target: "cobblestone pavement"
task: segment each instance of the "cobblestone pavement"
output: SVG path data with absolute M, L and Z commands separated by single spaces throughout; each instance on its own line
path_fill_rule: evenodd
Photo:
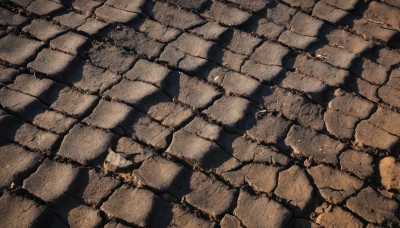
M 154 0 L 3 0 L 0 4 L 0 214 L 2 227 L 242 227 L 400 227 L 400 4 L 398 0 Z

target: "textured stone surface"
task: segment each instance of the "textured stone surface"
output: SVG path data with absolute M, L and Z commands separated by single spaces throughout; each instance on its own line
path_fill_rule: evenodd
M 140 0 L 13 0 L 0 3 L 0 168 L 0 216 L 5 227 L 308 227 L 399 227 L 399 197 L 400 99 L 399 4 L 394 0 L 156 0 L 152 1 Z

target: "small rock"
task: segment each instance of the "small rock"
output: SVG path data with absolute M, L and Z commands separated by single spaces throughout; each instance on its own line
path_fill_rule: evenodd
M 108 171 L 116 171 L 118 170 L 130 168 L 133 164 L 133 162 L 126 159 L 126 157 L 122 154 L 113 152 L 110 148 L 108 151 L 109 152 L 104 163 L 104 168 Z
M 380 161 L 379 165 L 379 169 L 381 178 L 381 185 L 387 189 L 394 189 L 398 191 L 400 191 L 400 162 L 393 157 L 386 157 Z

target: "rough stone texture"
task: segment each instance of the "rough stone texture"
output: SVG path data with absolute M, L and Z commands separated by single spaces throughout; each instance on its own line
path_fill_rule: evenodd
M 399 20 L 400 4 L 393 0 L 198 0 L 136 0 L 13 0 L 0 3 L 0 168 L 0 214 L 6 227 L 22 226 L 43 227 L 330 227 L 399 227 L 399 213 L 398 154 L 400 146 L 400 83 Z
M 21 147 L 14 144 L 7 143 L 6 141 L 0 140 L 0 165 L 2 172 L 0 176 L 0 189 L 9 185 L 13 182 L 20 181 L 39 163 L 40 158 L 39 154 L 35 153 L 30 153 Z
M 283 227 L 287 226 L 291 215 L 290 211 L 280 204 L 269 198 L 265 196 L 255 197 L 246 192 L 242 190 L 239 195 L 237 206 L 234 211 L 234 213 L 242 222 L 245 226 L 256 227 Z
M 342 153 L 339 158 L 341 167 L 343 170 L 351 172 L 355 174 L 361 178 L 366 178 L 373 174 L 374 170 L 373 157 L 371 156 L 366 153 L 360 152 L 353 150 L 349 150 Z
M 166 3 L 156 2 L 150 12 L 152 12 L 152 16 L 158 21 L 164 24 L 184 30 L 186 30 L 205 23 L 203 19 L 197 15 L 191 12 L 181 9 L 182 10 L 177 9 Z
M 270 42 L 266 42 L 256 49 L 254 53 L 251 55 L 250 59 L 266 65 L 272 65 L 281 66 L 284 64 L 283 61 L 284 57 L 289 53 L 289 49 L 279 44 Z
M 355 128 L 358 122 L 358 118 L 356 117 L 347 115 L 342 113 L 338 111 L 331 110 L 327 110 L 324 115 L 324 119 L 326 126 L 327 130 L 333 135 L 339 138 L 346 139 L 350 139 L 352 138 L 354 134 Z
M 28 11 L 32 12 L 41 16 L 44 16 L 53 14 L 59 11 L 64 9 L 64 6 L 60 4 L 53 1 L 45 0 L 35 0 L 37 1 L 33 1 L 27 8 Z
M 298 125 L 294 125 L 291 127 L 285 142 L 286 144 L 292 147 L 294 153 L 299 155 L 308 157 L 312 156 L 312 158 L 319 162 L 324 162 L 333 164 L 337 164 L 338 160 L 337 157 L 341 151 L 345 148 L 345 145 L 338 141 L 334 140 L 326 135 L 318 133 L 310 129 L 305 128 Z
M 259 192 L 272 193 L 276 186 L 277 185 L 278 173 L 281 169 L 276 167 L 271 166 L 267 166 L 260 164 L 251 164 L 245 166 L 239 170 L 235 171 L 231 171 L 223 174 L 223 177 L 227 179 L 231 183 L 237 187 L 243 186 L 246 182 L 250 186 L 255 190 Z
M 131 53 L 125 51 L 115 46 L 99 43 L 95 43 L 89 51 L 89 58 L 93 64 L 119 74 L 123 73 L 130 69 L 137 57 Z
M 98 164 L 105 156 L 106 151 L 109 147 L 112 139 L 112 135 L 103 131 L 89 127 L 87 127 L 81 124 L 76 124 L 64 139 L 59 150 L 58 154 L 72 159 L 80 163 L 85 165 L 92 164 Z
M 96 16 L 107 21 L 112 22 L 127 23 L 131 22 L 140 16 L 136 13 L 134 13 L 118 9 L 107 5 L 103 5 L 95 10 L 95 12 Z
M 202 138 L 195 135 L 191 133 L 182 130 L 174 133 L 172 141 L 166 152 L 168 153 L 184 159 L 191 163 L 197 164 L 201 167 L 205 169 L 214 169 L 218 173 L 222 173 L 233 169 L 237 167 L 240 163 L 236 159 L 232 157 L 223 150 L 215 143 Z
M 388 151 L 398 152 L 400 149 L 399 144 L 400 146 L 400 138 L 391 134 L 368 121 L 363 121 L 357 125 L 355 137 L 356 142 L 361 146 L 365 145 L 373 147 L 384 150 L 390 150 Z
M 68 32 L 68 33 L 62 35 L 50 41 L 50 47 L 54 48 L 72 55 L 77 55 L 80 51 L 85 49 L 85 46 L 87 46 L 88 40 L 86 37 L 72 32 Z
M 314 192 L 312 187 L 304 171 L 300 167 L 296 166 L 293 166 L 288 169 L 280 172 L 279 175 L 277 187 L 274 191 L 276 195 L 284 200 L 287 204 L 293 210 L 296 215 L 300 215 L 304 213 L 308 210 L 307 207 L 312 201 Z
M 236 26 L 241 24 L 245 22 L 249 19 L 251 15 L 244 11 L 242 11 L 236 8 L 231 7 L 225 4 L 218 2 L 213 2 L 213 4 L 211 7 L 210 11 L 205 14 L 206 16 L 222 23 L 229 26 Z
M 147 190 L 138 189 L 138 188 L 133 189 L 128 186 L 122 186 L 115 191 L 111 196 L 101 207 L 104 212 L 110 216 L 120 218 L 130 223 L 135 224 L 139 226 L 144 226 L 148 225 L 152 220 L 158 217 L 152 217 L 152 210 L 158 207 L 165 207 L 165 203 L 160 199 L 153 193 Z
M 37 19 L 30 22 L 32 23 L 28 25 L 23 28 L 23 31 L 30 34 L 35 37 L 41 40 L 47 41 L 52 38 L 53 38 L 58 35 L 64 31 L 61 27 L 45 20 L 41 19 Z
M 395 224 L 399 224 L 400 220 L 397 213 L 399 208 L 399 204 L 396 201 L 390 200 L 381 195 L 370 187 L 366 187 L 360 191 L 357 195 L 352 197 L 346 202 L 346 206 L 352 211 L 362 217 L 369 222 L 374 223 L 381 225 L 394 223 Z
M 95 96 L 81 93 L 73 89 L 69 88 L 64 88 L 66 89 L 61 90 L 56 100 L 50 107 L 58 111 L 74 116 L 80 116 L 87 112 L 89 108 L 93 105 L 97 98 Z
M 14 35 L 12 33 L 0 39 L 0 59 L 8 62 L 15 65 L 21 65 L 25 64 L 32 59 L 39 50 L 42 45 L 40 42 L 25 38 Z
M 242 131 L 247 129 L 254 123 L 255 119 L 251 118 L 247 119 L 242 118 L 245 116 L 255 116 L 256 111 L 256 107 L 251 103 L 247 100 L 242 98 L 236 97 L 223 97 L 215 102 L 213 106 L 204 111 L 203 113 L 209 116 L 213 119 L 221 123 L 230 129 L 236 129 Z M 229 113 L 229 115 L 225 114 Z
M 383 186 L 388 189 L 393 189 L 399 191 L 400 191 L 400 175 L 399 177 L 400 171 L 400 162 L 393 157 L 386 157 L 380 161 L 379 166 L 379 171 L 380 173 L 382 186 Z
M 131 28 L 123 26 L 122 29 L 116 29 L 110 32 L 109 37 L 113 40 L 116 45 L 124 47 L 129 49 L 133 49 L 137 54 L 141 55 L 145 55 L 151 58 L 155 58 L 162 52 L 163 44 L 149 37 L 142 33 L 140 33 Z
M 273 144 L 273 143 L 277 144 L 284 140 L 286 136 L 287 131 L 289 130 L 290 122 L 280 117 L 267 114 L 255 123 L 253 127 L 246 132 L 251 137 L 255 139 L 259 142 L 263 142 L 269 144 Z
M 334 204 L 338 204 L 342 202 L 348 197 L 352 195 L 362 188 L 363 184 L 360 180 L 341 171 L 333 169 L 327 166 L 323 165 L 319 165 L 309 169 L 308 171 L 312 177 L 319 191 L 324 198 L 329 202 Z M 342 180 L 339 182 L 336 180 Z
M 363 227 L 363 223 L 355 217 L 350 213 L 346 211 L 339 207 L 334 207 L 332 211 L 327 211 L 321 214 L 317 217 L 316 222 L 320 225 L 324 227 L 355 227 L 359 228 Z
M 79 170 L 69 165 L 63 164 L 46 159 L 35 173 L 25 180 L 22 187 L 43 200 L 50 203 L 54 203 L 58 199 L 64 194 L 66 194 L 72 186 L 78 175 Z
M 40 226 L 48 226 L 50 222 L 49 220 L 50 214 L 49 210 L 44 206 L 40 205 L 32 200 L 18 196 L 13 195 L 5 191 L 0 198 L 0 214 L 2 217 L 3 225 L 7 227 L 28 227 L 33 225 Z

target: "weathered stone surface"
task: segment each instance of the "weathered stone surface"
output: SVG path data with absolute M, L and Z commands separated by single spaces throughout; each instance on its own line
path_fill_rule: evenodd
M 47 41 L 52 38 L 53 38 L 58 35 L 64 31 L 61 27 L 45 20 L 41 19 L 37 19 L 30 22 L 32 23 L 28 25 L 23 28 L 23 31 L 30 34 L 35 37 L 41 40 Z
M 312 202 L 314 192 L 312 187 L 304 171 L 300 167 L 296 166 L 293 166 L 288 169 L 280 172 L 279 171 L 279 175 L 277 187 L 274 192 L 277 196 L 283 199 L 287 204 L 293 210 L 295 214 L 300 215 L 304 213 L 308 210 L 307 206 Z
M 384 85 L 378 90 L 378 94 L 379 96 L 382 100 L 383 101 L 395 107 L 400 107 L 400 103 L 399 99 L 397 99 L 400 95 L 400 90 L 394 88 L 389 86 Z
M 100 43 L 95 43 L 91 48 L 88 53 L 90 59 L 93 64 L 119 74 L 121 74 L 125 72 L 131 68 L 137 57 L 133 54 L 117 47 L 113 45 Z
M 32 59 L 39 50 L 42 45 L 40 42 L 29 39 L 22 37 L 16 36 L 11 33 L 6 36 L 0 40 L 0 59 L 1 59 L 15 65 L 21 65 L 25 64 Z
M 103 2 L 100 2 L 92 0 L 77 0 L 72 3 L 73 8 L 83 12 L 84 14 L 88 15 L 92 14 L 95 8 L 99 7 L 102 3 Z
M 182 9 L 180 10 L 166 3 L 156 2 L 153 7 L 150 11 L 152 16 L 158 21 L 164 24 L 184 30 L 186 30 L 205 23 L 203 19 L 197 15 L 191 12 Z
M 39 100 L 34 97 L 9 89 L 3 88 L 0 91 L 0 105 L 4 108 L 14 113 L 18 116 L 26 120 L 31 121 L 35 118 L 38 114 L 43 113 L 49 108 Z
M 336 47 L 326 45 L 318 49 L 315 53 L 319 56 L 320 56 L 328 63 L 334 66 L 339 68 L 346 69 L 351 67 L 354 60 L 357 58 L 356 55 L 346 50 L 342 50 Z
M 317 2 L 314 0 L 283 0 L 283 2 L 285 2 L 293 7 L 299 7 L 305 11 L 310 12 L 315 4 Z
M 227 34 L 227 37 L 222 37 L 220 42 L 221 46 L 230 50 L 236 53 L 242 54 L 245 55 L 251 55 L 255 47 L 261 43 L 261 39 L 255 37 L 248 33 L 243 32 L 237 29 L 233 30 L 232 34 Z
M 108 171 L 115 172 L 123 171 L 133 167 L 133 162 L 129 160 L 128 160 L 126 155 L 121 153 L 116 153 L 109 149 L 108 152 L 107 156 L 104 162 L 104 169 Z
M 50 41 L 50 47 L 54 48 L 72 55 L 78 55 L 80 51 L 84 50 L 88 43 L 88 39 L 84 36 L 72 32 L 68 32 L 68 33 L 62 35 Z
M 167 26 L 152 20 L 149 20 L 145 19 L 144 22 L 140 22 L 134 25 L 133 25 L 136 29 L 150 37 L 159 41 L 162 42 L 166 43 L 176 39 L 176 37 L 180 35 L 181 31 L 175 28 L 169 27 Z
M 87 16 L 71 11 L 67 13 L 56 17 L 53 19 L 57 21 L 62 25 L 74 29 L 82 25 L 86 21 L 87 17 Z
M 372 41 L 365 40 L 365 39 L 359 36 L 353 34 L 345 30 L 341 29 L 335 29 L 331 27 L 326 27 L 320 32 L 322 36 L 318 36 L 322 39 L 326 41 L 325 42 L 350 51 L 353 53 L 357 54 L 361 54 L 362 52 L 367 50 L 371 48 L 373 44 Z M 345 1 L 340 1 L 343 2 Z
M 344 201 L 348 197 L 352 195 L 360 189 L 362 188 L 363 184 L 360 180 L 346 173 L 329 167 L 324 165 L 319 165 L 309 169 L 308 171 L 312 177 L 319 191 L 324 198 L 329 202 L 334 204 L 338 204 Z
M 215 43 L 214 43 L 210 41 L 204 40 L 196 36 L 187 33 L 183 33 L 182 35 L 178 37 L 178 39 L 171 43 L 171 45 L 185 52 L 197 57 L 208 58 L 210 58 L 211 49 L 215 47 Z
M 163 44 L 147 36 L 142 33 L 136 31 L 132 28 L 127 27 L 123 26 L 122 29 L 115 29 L 109 33 L 109 36 L 114 42 L 117 46 L 121 46 L 129 49 L 133 49 L 137 54 L 141 55 L 145 55 L 150 58 L 154 58 L 158 56 L 162 52 Z
M 281 169 L 277 167 L 262 165 L 264 164 L 251 164 L 247 165 L 236 171 L 230 171 L 221 175 L 225 178 L 236 187 L 240 187 L 246 183 L 250 186 L 255 190 L 259 192 L 272 193 L 276 186 L 277 185 L 278 173 Z
M 328 105 L 329 109 L 335 110 L 350 116 L 353 116 L 358 118 L 361 119 L 367 118 L 370 114 L 374 108 L 375 106 L 374 104 L 351 94 L 350 94 L 339 89 L 335 91 L 335 95 L 336 97 L 331 101 L 330 101 Z
M 365 17 L 373 21 L 389 25 L 390 26 L 395 29 L 400 30 L 400 22 L 399 22 L 397 17 L 400 13 L 400 9 L 399 9 L 395 7 L 388 6 L 387 4 L 376 2 L 370 2 L 372 3 L 368 5 L 368 8 L 365 13 Z M 385 12 L 384 16 L 381 12 Z
M 108 5 L 103 5 L 95 10 L 95 12 L 96 16 L 104 20 L 111 22 L 127 23 L 131 22 L 139 17 L 138 13 L 134 13 L 112 7 Z
M 50 15 L 60 11 L 64 9 L 64 6 L 60 4 L 53 1 L 45 0 L 34 0 L 27 8 L 27 10 L 34 13 L 39 15 L 42 16 Z
M 58 111 L 74 116 L 80 116 L 87 112 L 90 107 L 92 107 L 92 106 L 97 99 L 95 96 L 81 93 L 71 88 L 66 88 L 62 90 L 61 90 L 59 94 L 57 99 L 50 107 Z
M 379 171 L 380 173 L 382 186 L 383 186 L 388 189 L 393 189 L 399 191 L 400 191 L 400 162 L 394 157 L 386 157 L 380 161 L 379 166 Z
M 88 18 L 85 23 L 78 27 L 77 30 L 80 31 L 81 31 L 89 35 L 94 35 L 98 33 L 100 31 L 108 26 L 108 24 L 98 20 L 90 18 Z M 94 1 L 85 1 L 85 3 L 92 2 L 96 2 Z M 78 0 L 73 3 L 75 3 L 83 0 Z
M 30 153 L 21 147 L 14 144 L 7 143 L 7 142 L 0 139 L 0 165 L 2 172 L 0 175 L 0 188 L 6 187 L 13 182 L 20 181 L 27 176 L 29 172 L 35 168 L 37 164 L 39 164 L 40 157 L 38 153 Z
M 287 226 L 291 215 L 290 211 L 280 204 L 269 198 L 265 196 L 255 197 L 257 196 L 252 196 L 248 193 L 242 190 L 239 195 L 237 206 L 234 211 L 234 215 L 235 215 L 242 221 L 243 225 L 253 227 L 283 227 Z
M 77 121 L 76 119 L 69 117 L 67 117 L 60 113 L 53 111 L 46 111 L 43 113 L 38 114 L 35 118 L 34 118 L 32 123 L 35 125 L 58 134 L 62 134 L 67 132 Z
M 396 112 L 390 110 L 385 108 L 379 107 L 377 110 L 371 117 L 368 121 L 373 124 L 394 135 L 400 136 L 400 129 L 396 126 L 400 126 L 400 113 Z
M 274 22 L 274 23 L 285 26 L 285 27 L 290 28 L 290 24 L 289 26 L 290 21 L 295 13 L 297 12 L 297 10 L 293 8 L 286 5 L 287 4 L 277 3 L 279 4 L 274 4 L 274 6 L 267 9 L 267 19 Z
M 172 210 L 173 216 L 173 221 L 169 224 L 173 224 L 179 227 L 203 227 L 201 228 L 215 227 L 216 225 L 215 223 L 196 216 L 192 213 L 186 210 L 182 209 L 182 207 L 178 206 L 174 206 Z
M 0 129 L 7 129 L 7 131 L 0 131 L 0 136 L 7 140 L 20 144 L 33 150 L 38 150 L 44 152 L 50 152 L 56 142 L 59 138 L 59 136 L 53 133 L 41 130 L 34 126 L 30 124 L 24 122 L 14 117 L 0 112 Z
M 209 40 L 215 41 L 219 40 L 222 35 L 228 30 L 227 28 L 219 25 L 218 23 L 214 22 L 207 22 L 207 23 L 199 27 L 197 27 L 191 30 L 194 33 L 203 37 L 204 39 Z
M 333 135 L 339 138 L 346 139 L 350 139 L 354 136 L 355 128 L 359 120 L 357 117 L 347 115 L 342 113 L 338 111 L 331 110 L 327 110 L 324 114 L 324 119 L 326 126 L 327 130 Z
M 328 86 L 326 85 L 320 80 L 316 78 L 307 76 L 307 75 L 296 73 L 290 72 L 288 73 L 287 73 L 285 77 L 281 83 L 282 87 L 295 90 L 306 93 L 312 99 L 318 99 L 328 88 Z
M 19 26 L 27 22 L 28 20 L 27 18 L 19 14 L 15 14 L 12 12 L 6 9 L 1 7 L 0 10 L 0 25 L 9 26 Z
M 38 72 L 49 76 L 52 78 L 57 79 L 63 81 L 67 81 L 68 77 L 71 77 L 70 72 L 71 74 L 71 68 L 73 69 L 76 67 L 82 66 L 84 63 L 81 59 L 65 53 L 48 49 L 43 49 L 38 55 L 34 61 L 29 63 L 28 67 Z
M 261 46 L 257 48 L 250 58 L 251 60 L 267 65 L 272 65 L 281 66 L 284 64 L 283 61 L 285 56 L 290 53 L 289 49 L 279 44 L 270 42 L 266 42 L 261 45 Z
M 158 207 L 164 208 L 166 203 L 161 200 L 153 193 L 147 190 L 138 189 L 138 188 L 133 189 L 128 186 L 122 186 L 115 191 L 111 196 L 101 207 L 104 212 L 111 217 L 115 217 L 120 218 L 130 223 L 135 224 L 139 226 L 144 226 L 148 225 L 153 220 L 158 217 L 151 212 Z
M 209 116 L 213 119 L 221 123 L 230 130 L 236 130 L 242 131 L 248 129 L 256 120 L 252 118 L 244 118 L 254 116 L 255 119 L 256 107 L 251 103 L 245 99 L 237 97 L 223 97 L 215 102 L 214 105 L 202 112 Z
M 297 121 L 301 124 L 309 127 L 315 130 L 320 130 L 324 129 L 323 110 L 321 106 L 314 104 L 302 97 L 289 91 L 280 88 L 276 88 L 271 95 L 264 97 L 264 105 L 269 112 L 279 112 L 283 114 L 288 119 Z
M 326 84 L 332 86 L 336 86 L 338 87 L 345 84 L 345 81 L 350 77 L 350 73 L 348 71 L 334 67 L 320 60 L 315 59 L 308 56 L 304 54 L 301 54 L 296 57 L 293 67 L 303 74 L 309 75 L 320 79 Z
M 343 23 L 342 20 L 347 17 L 349 13 L 345 11 L 331 6 L 327 4 L 323 1 L 319 1 L 319 2 L 315 4 L 312 14 L 312 15 L 316 17 L 334 24 L 339 24 Z
M 290 23 L 290 29 L 297 33 L 307 36 L 317 36 L 319 32 L 323 25 L 323 22 L 308 15 L 299 11 L 293 17 Z
M 207 0 L 168 0 L 166 1 L 179 7 L 181 7 L 186 8 L 192 10 L 198 11 L 202 9 L 203 7 L 207 2 Z
M 257 141 L 269 144 L 278 144 L 283 141 L 286 136 L 287 131 L 289 130 L 290 122 L 280 117 L 271 115 L 272 114 L 267 114 L 260 119 L 256 121 L 255 125 L 246 132 L 248 135 Z
M 285 29 L 284 27 L 275 23 L 271 22 L 264 18 L 260 18 L 257 22 L 257 27 L 252 30 L 254 32 L 269 39 L 274 40 L 272 39 L 277 39 L 279 36 Z
M 314 45 L 318 46 L 317 45 L 321 42 L 315 37 L 301 35 L 290 30 L 285 30 L 280 36 L 278 41 L 279 41 L 287 45 L 297 48 L 301 50 L 311 50 Z
M 84 165 L 96 165 L 105 158 L 107 150 L 110 146 L 113 135 L 97 129 L 91 127 L 87 127 L 81 124 L 76 124 L 64 139 L 59 150 L 58 154 L 72 159 Z
M 211 7 L 210 11 L 209 11 L 205 14 L 206 16 L 222 23 L 229 26 L 236 26 L 242 24 L 247 21 L 250 17 L 251 16 L 248 12 L 242 11 L 236 8 L 232 7 L 229 6 L 220 2 L 213 2 L 213 4 Z
M 241 69 L 242 72 L 250 75 L 268 83 L 268 82 L 272 82 L 284 71 L 282 67 L 278 66 L 269 66 L 262 64 L 256 62 L 251 60 L 246 60 L 248 61 L 245 61 Z
M 220 215 L 224 213 L 231 208 L 234 200 L 234 196 L 235 190 L 229 189 L 226 185 L 219 181 L 213 179 L 199 172 L 194 172 L 190 180 L 190 189 L 194 189 L 188 194 L 183 198 L 190 204 L 201 210 L 206 212 L 215 218 Z
M 86 168 L 79 169 L 79 174 L 74 182 L 75 187 L 67 190 L 69 194 L 70 194 L 78 200 L 90 205 L 98 206 L 121 182 L 113 178 L 104 176 L 100 173 L 98 173 L 92 169 L 90 170 Z
M 316 222 L 320 225 L 324 227 L 355 227 L 359 228 L 363 227 L 363 223 L 355 217 L 350 213 L 337 206 L 332 209 L 332 211 L 326 211 L 318 216 L 316 220 Z
M 46 226 L 50 225 L 50 221 L 51 215 L 49 210 L 44 206 L 40 205 L 33 201 L 29 199 L 19 196 L 15 196 L 5 191 L 0 198 L 0 214 L 2 217 L 2 224 L 7 227 L 28 227 L 33 225 L 42 226 Z
M 221 227 L 224 228 L 239 228 L 241 227 L 241 223 L 239 219 L 235 216 L 227 214 L 222 218 L 222 219 L 220 223 Z
M 366 187 L 360 191 L 357 195 L 352 197 L 346 202 L 346 206 L 352 211 L 360 216 L 369 222 L 381 225 L 388 224 L 399 224 L 400 220 L 397 214 L 399 208 L 399 204 L 395 201 L 387 199 L 370 187 Z
M 86 64 L 80 69 L 74 73 L 68 74 L 69 78 L 66 79 L 69 83 L 80 89 L 87 91 L 91 93 L 102 93 L 108 89 L 119 80 L 120 80 L 121 76 L 108 70 L 101 69 L 90 64 Z
M 399 43 L 397 40 L 392 38 L 397 36 L 395 35 L 399 32 L 398 31 L 388 28 L 386 28 L 377 23 L 374 22 L 367 19 L 362 19 L 354 21 L 354 25 L 353 28 L 359 32 L 367 37 L 372 38 L 374 38 L 387 42 L 388 45 L 392 47 L 399 47 Z
M 172 142 L 166 152 L 176 156 L 184 159 L 193 164 L 198 164 L 204 169 L 209 169 L 214 170 L 218 173 L 222 173 L 233 169 L 239 166 L 240 163 L 234 158 L 232 157 L 223 150 L 215 143 L 202 138 L 191 133 L 181 130 L 173 134 Z
M 188 182 L 193 172 L 180 165 L 168 160 L 161 157 L 155 157 L 147 160 L 143 162 L 142 166 L 138 169 L 133 171 L 133 177 L 135 178 L 135 182 L 140 186 L 148 186 L 158 191 L 165 192 L 170 192 L 176 197 L 180 198 L 189 192 L 188 189 Z
M 126 137 L 122 137 L 118 140 L 116 148 L 116 152 L 127 154 L 130 158 L 130 159 L 134 164 L 135 165 L 139 164 L 151 157 L 154 156 L 154 152 L 148 147 L 142 145 L 137 142 L 134 141 L 130 138 Z
M 366 178 L 373 174 L 374 170 L 373 157 L 369 155 L 366 153 L 360 152 L 353 150 L 347 150 L 341 154 L 339 158 L 341 167 L 343 170 L 351 172 L 355 174 L 361 178 Z
M 35 173 L 25 180 L 22 187 L 43 200 L 50 203 L 54 203 L 58 199 L 64 194 L 66 194 L 70 188 L 71 188 L 79 173 L 79 170 L 69 165 L 51 161 L 46 159 Z
M 292 147 L 294 153 L 303 156 L 312 156 L 316 161 L 320 162 L 324 162 L 333 164 L 337 164 L 338 160 L 337 157 L 341 151 L 345 148 L 345 145 L 338 141 L 334 140 L 326 135 L 318 133 L 310 129 L 302 127 L 298 125 L 294 125 L 291 127 L 285 142 L 286 144 Z
M 384 150 L 390 150 L 388 151 L 398 152 L 400 149 L 399 144 L 400 146 L 400 138 L 391 134 L 368 121 L 363 120 L 357 125 L 355 137 L 356 143 L 361 146 L 365 145 L 373 147 Z
M 113 7 L 119 9 L 130 12 L 142 13 L 142 8 L 144 8 L 145 2 L 144 0 L 134 1 L 123 1 L 111 0 L 107 0 L 105 3 L 105 4 Z
M 118 133 L 122 133 L 121 125 L 129 118 L 129 114 L 133 112 L 132 108 L 124 104 L 115 102 L 110 102 L 102 99 L 94 110 L 92 114 L 84 119 L 83 121 L 88 124 L 107 129 L 109 129 Z

